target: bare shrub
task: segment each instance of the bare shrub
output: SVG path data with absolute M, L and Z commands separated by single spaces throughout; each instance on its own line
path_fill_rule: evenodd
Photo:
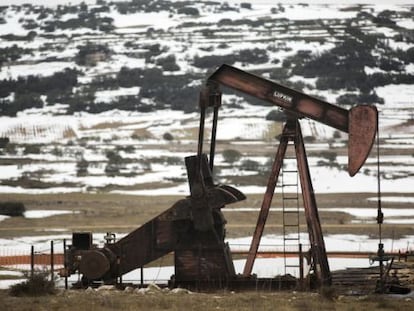
M 233 163 L 238 161 L 241 157 L 242 156 L 240 152 L 236 150 L 232 149 L 226 149 L 228 150 L 224 150 L 222 154 L 225 162 L 229 163 Z
M 0 202 L 0 213 L 1 215 L 14 216 L 23 216 L 24 213 L 26 209 L 25 208 L 24 204 L 21 202 L 8 201 L 6 202 Z
M 25 296 L 32 296 L 32 297 L 48 295 L 52 295 L 56 293 L 56 290 L 54 280 L 49 280 L 48 278 L 49 274 L 47 272 L 39 271 L 29 276 L 27 280 L 21 283 L 18 283 L 10 287 L 10 295 L 18 297 Z

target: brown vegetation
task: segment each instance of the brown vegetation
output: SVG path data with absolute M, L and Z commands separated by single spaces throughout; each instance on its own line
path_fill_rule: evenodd
M 225 291 L 210 293 L 181 293 L 177 294 L 162 292 L 143 295 L 135 292 L 117 291 L 70 290 L 68 291 L 60 291 L 57 295 L 37 297 L 10 297 L 6 291 L 0 291 L 0 300 L 6 310 L 63 310 L 67 311 L 74 310 L 78 311 L 89 310 L 238 310 L 266 310 L 297 311 L 320 310 L 318 311 L 387 310 L 411 311 L 413 306 L 412 298 L 393 298 L 389 296 L 380 296 L 376 295 L 366 296 L 332 296 L 325 297 L 322 293 L 282 292 L 243 292 L 237 293 Z

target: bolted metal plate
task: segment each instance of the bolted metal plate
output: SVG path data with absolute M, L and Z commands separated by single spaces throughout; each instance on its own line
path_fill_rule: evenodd
M 365 162 L 371 150 L 374 143 L 378 125 L 378 113 L 375 106 L 361 105 L 351 109 L 349 113 L 349 131 L 348 154 L 348 171 L 350 176 L 354 176 L 360 169 Z

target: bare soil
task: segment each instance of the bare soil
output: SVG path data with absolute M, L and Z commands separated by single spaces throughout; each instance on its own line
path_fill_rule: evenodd
M 104 193 L 73 193 L 67 194 L 30 195 L 24 194 L 0 194 L 0 201 L 14 201 L 23 202 L 27 210 L 68 210 L 74 213 L 41 218 L 11 217 L 1 222 L 0 230 L 2 237 L 10 237 L 32 235 L 56 234 L 56 229 L 65 229 L 69 232 L 78 231 L 104 232 L 109 231 L 123 233 L 130 232 L 172 206 L 177 201 L 183 198 L 182 196 L 138 196 Z M 322 227 L 324 234 L 343 234 L 347 233 L 368 235 L 374 238 L 378 236 L 378 225 L 374 223 L 352 223 L 353 217 L 345 212 L 328 212 L 323 210 L 327 208 L 355 207 L 364 208 L 376 208 L 377 204 L 375 201 L 367 201 L 375 195 L 369 193 L 358 193 L 348 194 L 320 194 L 316 196 Z M 230 238 L 253 235 L 259 211 L 229 211 L 233 208 L 246 207 L 261 208 L 263 195 L 247 195 L 247 200 L 225 207 L 223 212 L 227 221 L 227 236 Z M 414 235 L 414 226 L 409 224 L 382 224 L 382 233 L 384 238 L 396 238 L 406 235 Z M 265 234 L 282 234 L 282 213 L 271 209 L 265 229 Z M 383 202 L 382 206 L 392 208 L 411 208 L 411 204 Z M 280 198 L 276 194 L 271 205 L 277 207 L 281 206 Z M 306 232 L 306 222 L 301 211 L 301 231 Z

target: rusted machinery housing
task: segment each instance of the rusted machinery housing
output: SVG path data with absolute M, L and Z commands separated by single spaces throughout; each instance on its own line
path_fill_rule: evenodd
M 78 270 L 83 276 L 84 282 L 99 280 L 109 283 L 114 283 L 118 277 L 147 264 L 174 251 L 175 267 L 175 281 L 180 282 L 214 280 L 225 283 L 229 278 L 236 276 L 229 248 L 225 241 L 225 219 L 220 210 L 225 205 L 245 199 L 244 195 L 234 188 L 223 185 L 214 185 L 207 162 L 207 157 L 203 156 L 201 161 L 202 179 L 200 174 L 195 174 L 198 161 L 196 156 L 186 157 L 186 163 L 191 193 L 189 197 L 178 201 L 172 207 L 115 243 L 108 243 L 102 248 L 94 248 L 90 241 L 90 234 L 80 233 L 74 235 L 74 239 L 67 255 L 67 265 L 71 274 Z
M 187 198 L 180 200 L 164 212 L 118 241 L 106 244 L 101 248 L 93 247 L 91 240 L 91 234 L 85 233 L 74 234 L 74 239 L 66 254 L 66 274 L 81 273 L 85 284 L 95 281 L 113 283 L 124 274 L 141 267 L 169 253 L 174 252 L 175 273 L 170 282 L 170 286 L 182 286 L 194 288 L 206 287 L 257 288 L 259 283 L 263 287 L 276 289 L 295 286 L 296 281 L 289 278 L 258 279 L 251 275 L 263 231 L 286 150 L 287 142 L 293 141 L 295 149 L 305 211 L 305 215 L 309 233 L 311 265 L 318 285 L 330 285 L 331 277 L 323 237 L 299 121 L 302 118 L 309 118 L 340 130 L 349 134 L 348 154 L 349 158 L 348 172 L 351 176 L 355 175 L 364 163 L 372 147 L 377 129 L 377 111 L 374 106 L 362 105 L 347 110 L 230 66 L 224 64 L 208 78 L 205 86 L 200 93 L 200 123 L 197 155 L 185 158 L 190 194 Z M 225 220 L 221 211 L 225 206 L 245 199 L 245 195 L 233 187 L 214 183 L 213 176 L 218 114 L 221 103 L 220 85 L 232 88 L 266 101 L 279 107 L 286 113 L 287 119 L 275 157 L 244 270 L 242 275 L 236 275 L 229 247 L 225 240 Z M 213 108 L 213 119 L 211 133 L 209 158 L 203 151 L 206 108 Z

